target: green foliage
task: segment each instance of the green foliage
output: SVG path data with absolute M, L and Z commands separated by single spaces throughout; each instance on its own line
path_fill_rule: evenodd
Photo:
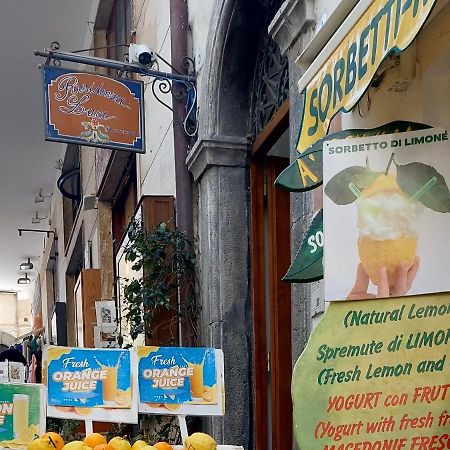
M 113 438 L 117 436 L 120 436 L 128 438 L 130 426 L 126 424 L 114 423 L 112 425 L 112 429 L 107 432 L 106 434 L 106 438 L 108 442 Z
M 145 334 L 150 339 L 155 331 L 152 321 L 156 313 L 163 309 L 172 310 L 176 321 L 188 320 L 194 332 L 197 313 L 193 289 L 187 289 L 192 294 L 180 304 L 172 299 L 177 297 L 180 287 L 185 286 L 193 287 L 196 261 L 192 243 L 177 227 L 169 227 L 167 223 L 162 223 L 150 232 L 145 231 L 140 221 L 134 221 L 130 224 L 127 234 L 129 241 L 125 248 L 125 260 L 132 263 L 132 269 L 141 273 L 140 277 L 133 279 L 125 279 L 125 286 L 123 291 L 125 310 L 125 316 L 130 328 L 130 336 L 133 341 L 140 335 Z M 167 325 L 158 322 L 157 326 Z
M 80 426 L 80 421 L 76 420 L 66 419 L 51 418 L 47 418 L 46 429 L 48 431 L 52 431 L 60 434 L 66 443 L 74 440 L 78 440 L 82 438 L 82 434 L 78 431 Z

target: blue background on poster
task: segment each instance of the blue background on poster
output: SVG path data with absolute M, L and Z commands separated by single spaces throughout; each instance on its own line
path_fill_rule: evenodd
M 74 348 L 52 361 L 49 354 L 48 377 L 48 404 L 55 406 L 78 406 L 82 407 L 109 406 L 103 400 L 103 392 L 101 379 L 98 381 L 94 390 L 82 392 L 78 391 L 74 392 L 63 392 L 63 382 L 59 381 L 54 381 L 53 376 L 56 372 L 79 372 L 87 369 L 96 370 L 101 369 L 101 366 L 110 367 L 118 366 L 117 388 L 126 391 L 131 387 L 131 376 L 130 353 L 126 350 L 94 350 Z M 70 362 L 81 363 L 82 367 L 72 367 L 69 363 L 65 368 L 64 361 L 68 358 L 72 358 Z
M 189 377 L 185 378 L 184 386 L 182 387 L 164 389 L 152 387 L 153 381 L 150 379 L 144 379 L 142 375 L 143 371 L 147 369 L 162 369 L 176 366 L 181 367 L 187 367 L 189 362 L 194 364 L 198 364 L 204 361 L 203 370 L 203 386 L 208 387 L 213 387 L 216 383 L 216 373 L 215 350 L 211 348 L 166 347 L 158 347 L 147 356 L 140 358 L 138 375 L 140 398 L 140 402 L 157 403 L 170 403 L 174 404 L 183 403 L 189 403 L 193 401 L 190 388 Z M 171 360 L 171 364 L 167 365 L 161 364 L 160 360 Z M 160 356 L 155 364 L 151 359 L 157 355 Z

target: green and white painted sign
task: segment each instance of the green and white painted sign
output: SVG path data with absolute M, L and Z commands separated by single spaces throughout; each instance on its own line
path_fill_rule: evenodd
M 292 382 L 292 393 L 294 405 L 294 429 L 299 449 L 305 450 L 441 450 L 450 448 L 450 383 L 450 331 L 448 327 L 450 315 L 450 294 L 443 294 L 379 300 L 333 302 L 312 334 L 305 350 L 295 365 Z
M 323 278 L 323 210 L 319 210 L 316 214 L 304 238 L 299 251 L 283 279 L 284 281 L 293 282 L 309 282 L 316 281 Z

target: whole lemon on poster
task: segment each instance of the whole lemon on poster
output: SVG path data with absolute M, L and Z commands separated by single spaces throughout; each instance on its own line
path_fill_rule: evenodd
M 203 450 L 217 450 L 217 444 L 215 440 L 207 434 L 198 432 L 194 433 L 186 438 L 185 445 L 188 449 Z
M 372 282 L 378 286 L 380 282 L 379 277 L 382 266 L 386 268 L 390 287 L 395 283 L 398 267 L 402 264 L 406 264 L 408 270 L 412 266 L 417 250 L 417 238 L 415 226 L 419 210 L 418 203 L 401 190 L 394 175 L 381 174 L 367 187 L 363 189 L 358 201 L 358 224 L 360 231 L 358 242 L 358 251 L 362 266 Z
M 85 437 L 84 441 L 89 447 L 94 448 L 99 445 L 108 443 L 105 437 L 99 433 L 91 433 Z
M 67 443 L 63 448 L 63 450 L 93 450 L 83 441 L 74 441 Z
M 54 445 L 54 448 L 56 448 L 56 450 L 60 450 L 64 447 L 65 443 L 63 439 L 58 433 L 49 431 L 42 435 L 42 439 L 43 438 L 49 439 L 50 443 Z
M 122 437 L 114 437 L 107 443 L 112 446 L 113 446 L 115 450 L 131 450 L 131 446 L 130 442 L 126 439 Z
M 143 440 L 138 440 L 134 442 L 132 446 L 132 450 L 140 450 L 144 447 L 148 446 L 148 444 Z
M 27 446 L 27 450 L 55 450 L 54 446 L 52 444 L 48 438 L 41 438 L 43 437 L 35 439 Z

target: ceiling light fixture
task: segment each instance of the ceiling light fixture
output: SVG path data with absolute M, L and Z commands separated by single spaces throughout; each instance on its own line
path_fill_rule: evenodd
M 35 196 L 35 203 L 40 203 L 44 202 L 45 199 L 52 197 L 53 193 L 47 194 L 43 194 L 43 189 L 40 189 L 38 194 L 39 195 Z
M 30 284 L 31 280 L 28 276 L 27 272 L 25 275 L 25 277 L 22 277 L 18 278 L 17 283 L 18 284 L 24 285 L 25 284 Z
M 34 224 L 38 224 L 42 222 L 41 221 L 49 217 L 48 216 L 48 215 L 44 217 L 39 217 L 39 214 L 37 210 L 35 216 L 36 217 L 33 217 L 31 221 L 33 225 Z
M 34 266 L 31 262 L 29 257 L 28 256 L 28 261 L 20 264 L 20 270 L 24 271 L 27 270 L 32 270 Z

